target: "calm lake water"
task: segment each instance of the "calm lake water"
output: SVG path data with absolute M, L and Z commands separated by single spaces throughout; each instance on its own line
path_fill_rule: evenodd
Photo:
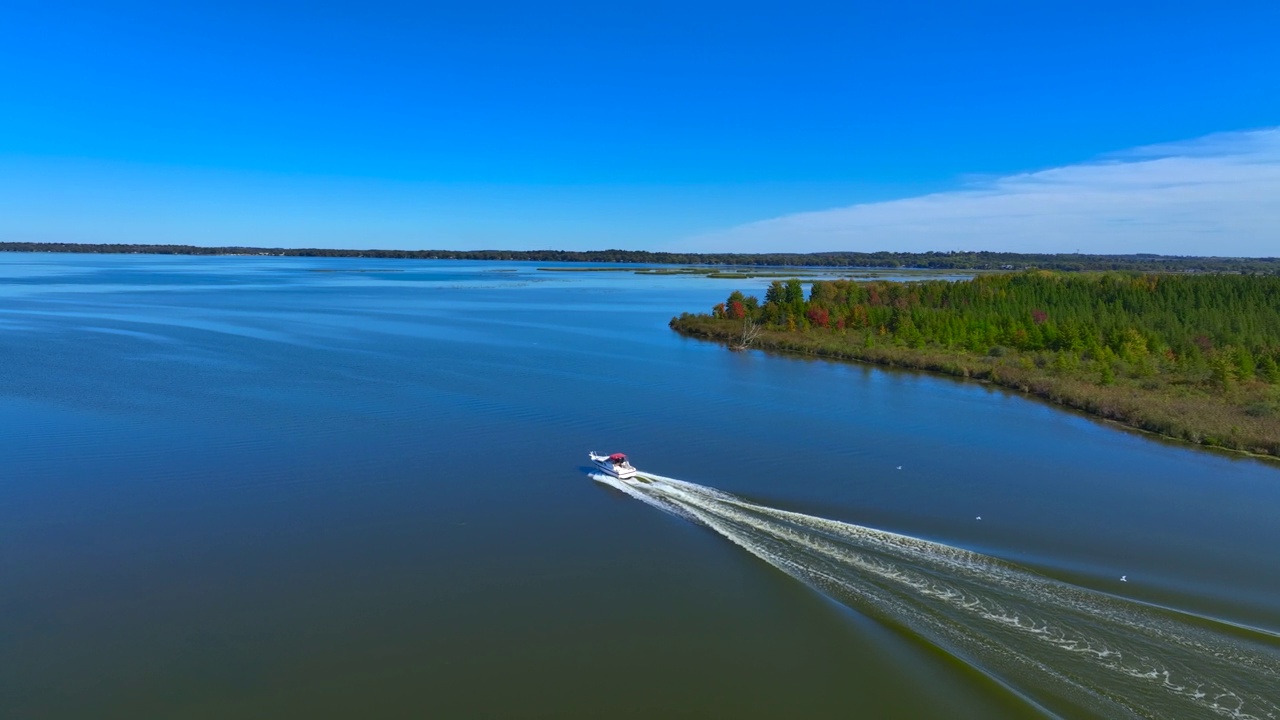
M 1155 717 L 1278 716 L 1280 688 L 1280 465 L 1175 446 L 985 386 L 919 374 L 745 352 L 681 338 L 665 326 L 675 313 L 706 310 L 734 289 L 762 293 L 766 278 L 749 287 L 706 278 L 538 272 L 539 264 L 335 259 L 0 254 L 0 716 L 17 718 L 616 717 Z M 591 476 L 585 453 L 623 450 L 656 481 L 618 488 Z

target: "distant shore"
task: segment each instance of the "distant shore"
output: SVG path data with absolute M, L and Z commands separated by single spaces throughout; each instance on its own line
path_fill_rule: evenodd
M 293 248 L 268 248 L 241 246 L 206 247 L 186 245 L 1 242 L 0 252 L 111 254 L 148 254 L 210 256 L 356 257 L 365 258 L 656 264 L 661 265 L 723 265 L 768 267 L 887 268 L 953 270 L 1018 270 L 1032 268 L 1068 271 L 1121 270 L 1156 272 L 1203 272 L 1280 274 L 1280 258 L 1248 258 L 1150 255 L 1044 254 L 993 252 L 920 252 L 726 253 L 685 253 L 611 249 L 587 251 L 549 250 L 416 250 Z

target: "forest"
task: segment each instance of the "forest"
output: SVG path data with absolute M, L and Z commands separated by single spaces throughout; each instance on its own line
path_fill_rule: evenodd
M 370 250 L 307 248 L 208 247 L 184 245 L 44 243 L 0 242 L 0 251 L 116 254 L 239 255 L 522 261 L 758 266 L 773 267 L 902 268 L 976 270 L 1018 270 L 1035 268 L 1068 271 L 1122 270 L 1164 272 L 1223 272 L 1280 275 L 1280 258 L 1247 258 L 1150 255 L 1056 254 L 950 251 L 916 253 L 896 252 L 756 253 L 681 253 L 626 250 L 571 251 L 561 250 Z
M 861 282 L 842 280 L 814 281 L 806 298 L 800 279 L 772 282 L 763 301 L 736 291 L 708 314 L 673 317 L 672 327 L 683 334 L 721 340 L 739 348 L 749 346 L 889 364 L 985 380 L 1162 435 L 1191 442 L 1280 456 L 1280 277 L 1224 274 L 1067 273 L 1036 270 L 980 276 L 967 281 Z

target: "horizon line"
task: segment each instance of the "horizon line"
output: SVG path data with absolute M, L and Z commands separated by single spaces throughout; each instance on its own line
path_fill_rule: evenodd
M 153 243 L 92 243 L 0 241 L 0 252 L 41 252 L 73 254 L 119 254 L 226 255 L 254 252 L 279 256 L 302 256 L 325 255 L 347 257 L 374 254 L 392 259 L 463 259 L 458 256 L 491 255 L 525 256 L 540 255 L 594 255 L 617 254 L 657 257 L 677 256 L 710 257 L 755 257 L 768 256 L 806 258 L 899 257 L 928 257 L 1003 256 L 1009 258 L 1111 258 L 1163 260 L 1223 260 L 1280 261 L 1278 256 L 1194 255 L 1170 255 L 1155 253 L 1097 253 L 1063 252 L 1056 253 L 989 250 L 869 251 L 841 250 L 802 252 L 787 251 L 719 252 L 607 248 L 594 250 L 536 249 L 482 249 L 460 250 L 441 248 L 401 249 L 369 248 L 275 247 L 229 245 L 206 246 L 200 245 Z M 429 258 L 406 257 L 437 253 L 455 257 Z M 596 260 L 606 262 L 633 262 L 626 260 Z

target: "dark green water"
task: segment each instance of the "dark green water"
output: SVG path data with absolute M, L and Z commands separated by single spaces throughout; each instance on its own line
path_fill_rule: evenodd
M 1280 466 L 1166 444 L 990 388 L 923 375 L 746 353 L 680 338 L 664 326 L 672 314 L 709 307 L 734 289 L 719 279 L 537 272 L 536 265 L 319 259 L 0 255 L 0 716 L 17 718 L 436 717 L 1070 717 L 1276 717 L 1280 712 Z M 641 469 L 666 479 L 637 488 L 593 480 L 585 461 L 586 450 L 627 451 Z

